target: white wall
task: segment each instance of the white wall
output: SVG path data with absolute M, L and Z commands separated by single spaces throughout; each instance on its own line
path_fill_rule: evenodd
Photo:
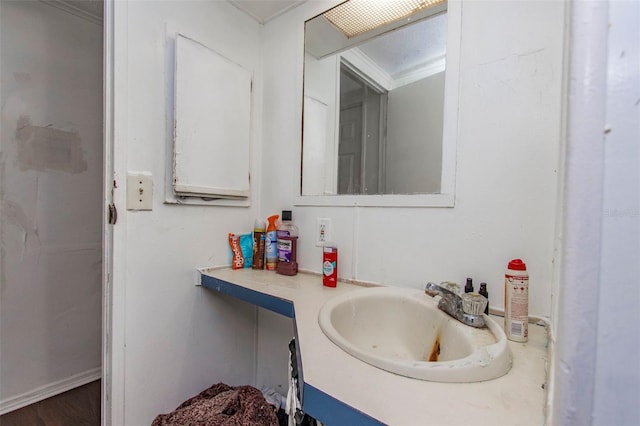
M 640 423 L 640 335 L 637 330 L 640 289 L 638 282 L 640 250 L 640 193 L 638 172 L 640 163 L 638 144 L 640 137 L 638 98 L 640 91 L 640 49 L 638 43 L 638 26 L 640 22 L 640 6 L 635 2 L 578 2 L 572 6 L 570 72 L 570 83 L 568 89 L 567 169 L 565 187 L 563 272 L 556 318 L 557 337 L 552 374 L 551 415 L 550 424 L 573 425 L 635 425 Z
M 640 3 L 610 1 L 609 6 L 609 26 L 607 81 L 606 123 L 610 131 L 606 137 L 604 147 L 603 211 L 601 269 L 600 275 L 597 337 L 598 345 L 595 378 L 594 409 L 593 422 L 597 424 L 640 425 L 640 335 L 638 331 L 640 298 L 640 194 L 640 104 L 640 32 Z
M 335 130 L 335 124 L 339 116 L 338 105 L 336 98 L 338 87 L 340 62 L 338 55 L 331 55 L 320 60 L 315 59 L 310 53 L 305 53 L 305 72 L 309 77 L 305 83 L 305 90 L 304 95 L 307 100 L 304 113 L 306 118 L 305 133 L 303 140 L 304 148 L 304 166 L 302 170 L 303 193 L 313 195 L 337 192 L 337 140 L 339 133 Z
M 501 307 L 504 270 L 509 259 L 521 256 L 527 263 L 531 278 L 530 313 L 550 316 L 550 307 L 556 199 L 556 180 L 560 135 L 564 5 L 560 2 L 520 2 L 481 1 L 463 3 L 456 202 L 455 208 L 374 208 L 296 207 L 292 214 L 300 229 L 299 258 L 301 268 L 320 272 L 322 251 L 314 245 L 313 234 L 317 217 L 333 218 L 333 235 L 340 248 L 339 276 L 400 286 L 423 286 L 428 281 L 454 280 L 462 283 L 467 276 L 487 282 L 492 302 Z M 336 2 L 309 2 L 264 25 L 265 106 L 264 115 L 263 189 L 262 210 L 266 214 L 292 206 L 299 191 L 299 153 L 301 124 L 303 41 L 303 22 Z
M 156 190 L 161 192 L 165 162 L 165 143 L 170 134 L 166 105 L 172 94 L 167 87 L 167 61 L 164 43 L 164 22 L 191 29 L 217 48 L 260 73 L 260 42 L 263 47 L 263 79 L 258 78 L 257 97 L 264 96 L 264 111 L 260 111 L 261 99 L 256 99 L 254 161 L 256 176 L 251 209 L 164 206 L 157 192 L 152 212 L 123 214 L 116 229 L 116 246 L 127 263 L 118 265 L 113 273 L 126 279 L 116 282 L 117 326 L 114 330 L 114 369 L 124 385 L 114 393 L 114 401 L 127 402 L 114 409 L 114 424 L 148 424 L 156 413 L 172 410 L 181 401 L 217 380 L 233 383 L 278 381 L 268 370 L 275 366 L 269 334 L 277 329 L 288 330 L 275 336 L 277 340 L 289 333 L 289 321 L 259 312 L 260 335 L 254 340 L 255 310 L 233 300 L 192 287 L 194 266 L 227 263 L 225 232 L 249 229 L 254 216 L 264 216 L 292 206 L 299 189 L 299 148 L 301 129 L 303 22 L 336 2 L 308 2 L 261 28 L 225 4 L 158 2 L 151 9 L 143 3 L 116 4 L 120 38 L 116 85 L 116 139 L 124 151 L 116 168 L 120 177 L 128 170 L 153 171 Z M 459 137 L 456 205 L 454 209 L 295 207 L 294 219 L 301 228 L 300 267 L 320 271 L 320 250 L 311 242 L 316 216 L 333 217 L 334 235 L 340 247 L 340 276 L 403 286 L 421 286 L 428 280 L 463 280 L 467 275 L 488 282 L 492 300 L 499 305 L 503 270 L 509 258 L 522 256 L 529 266 L 532 286 L 530 312 L 537 315 L 550 315 L 555 213 L 558 195 L 556 172 L 560 157 L 564 6 L 561 2 L 519 2 L 481 1 L 463 4 Z M 604 420 L 615 407 L 618 420 L 636 422 L 634 377 L 628 383 L 616 365 L 624 366 L 638 346 L 620 343 L 633 334 L 635 304 L 624 315 L 612 293 L 602 296 L 601 338 L 621 347 L 618 365 L 609 364 L 601 345 L 596 382 L 596 418 Z M 604 279 L 636 296 L 637 284 L 624 277 L 610 244 L 628 220 L 637 226 L 637 192 L 611 193 L 610 212 L 631 212 L 626 216 L 612 215 L 604 235 Z M 630 161 L 619 176 L 616 165 L 607 166 L 606 188 L 625 186 L 637 166 Z M 634 153 L 634 144 L 622 144 L 625 161 Z M 622 119 L 627 123 L 634 123 L 633 109 L 627 108 Z M 632 239 L 625 244 L 631 254 L 638 250 Z M 161 251 L 150 253 L 150 247 L 162 247 Z M 258 361 L 251 354 L 258 349 Z M 617 320 L 628 321 L 622 328 Z
M 196 287 L 195 267 L 229 264 L 227 232 L 249 232 L 259 212 L 259 178 L 252 179 L 251 208 L 163 205 L 168 141 L 172 141 L 172 60 L 167 51 L 166 30 L 181 31 L 254 72 L 254 86 L 252 134 L 252 176 L 260 176 L 261 94 L 262 90 L 260 36 L 260 25 L 226 2 L 166 1 L 158 2 L 114 2 L 115 35 L 114 142 L 116 181 L 116 203 L 120 212 L 118 223 L 114 226 L 113 343 L 113 394 L 112 425 L 149 425 L 157 414 L 171 411 L 187 398 L 218 382 L 234 385 L 252 383 L 255 377 L 256 309 L 236 300 Z M 127 171 L 147 171 L 152 173 L 154 184 L 153 210 L 146 212 L 125 211 L 125 176 Z
M 440 191 L 442 164 L 442 135 L 444 88 L 445 72 L 440 72 L 410 84 L 395 89 L 389 93 L 388 105 L 386 160 L 386 193 L 436 193 Z
M 102 168 L 102 26 L 77 17 L 40 2 L 3 2 L 0 10 L 1 44 L 1 101 L 2 105 L 0 175 L 0 273 L 1 289 L 0 412 L 11 410 L 100 377 L 101 357 L 101 288 Z
M 337 2 L 307 2 L 261 28 L 225 3 L 173 2 L 116 4 L 119 30 L 116 81 L 116 142 L 121 149 L 116 174 L 123 177 L 127 170 L 151 170 L 157 191 L 152 212 L 122 214 L 114 236 L 121 261 L 113 271 L 117 277 L 114 303 L 117 315 L 114 337 L 115 388 L 114 424 L 148 424 L 156 413 L 172 410 L 179 402 L 214 382 L 269 384 L 280 379 L 274 372 L 280 355 L 271 356 L 273 349 L 282 345 L 269 339 L 271 332 L 276 341 L 289 334 L 290 322 L 220 296 L 192 287 L 195 266 L 227 263 L 226 232 L 248 230 L 255 216 L 264 216 L 292 206 L 299 191 L 303 40 L 303 21 Z M 460 107 L 456 205 L 453 209 L 295 207 L 294 219 L 301 229 L 300 267 L 320 271 L 320 250 L 312 244 L 316 217 L 333 217 L 334 235 L 340 247 L 340 276 L 403 286 L 421 286 L 428 280 L 463 280 L 467 275 L 489 283 L 490 299 L 500 307 L 502 276 L 507 260 L 522 256 L 529 266 L 532 286 L 530 313 L 550 316 L 555 213 L 557 209 L 557 170 L 560 152 L 565 5 L 560 2 L 520 2 L 480 1 L 463 5 Z M 254 172 L 252 205 L 249 209 L 171 206 L 161 204 L 166 139 L 171 138 L 167 107 L 170 98 L 164 28 L 167 21 L 174 27 L 187 28 L 212 46 L 259 73 L 263 62 L 262 78 L 257 77 L 253 163 Z M 637 188 L 627 184 L 637 169 L 636 127 L 625 127 L 638 122 L 633 109 L 623 103 L 620 129 L 631 136 L 606 155 L 613 162 L 605 168 L 605 205 L 610 213 L 603 229 L 603 283 L 599 316 L 599 338 L 608 345 L 598 347 L 594 419 L 636 423 L 637 378 L 618 368 L 637 358 L 637 340 L 633 340 L 637 300 L 637 280 L 624 280 L 629 276 L 611 244 L 623 237 L 629 253 L 637 258 L 637 240 L 629 229 L 637 231 Z M 625 314 L 610 286 L 625 290 L 630 306 Z M 632 92 L 624 88 L 609 106 L 612 120 L 619 115 L 616 102 Z M 609 346 L 622 348 L 611 365 Z M 261 326 L 259 336 L 254 336 L 256 322 Z M 558 315 L 566 318 L 561 305 Z M 153 253 L 149 247 L 163 247 Z
M 294 336 L 294 323 L 292 319 L 265 309 L 259 309 L 257 322 L 258 332 L 258 337 L 256 349 L 256 377 L 254 385 L 259 388 L 265 387 L 272 388 L 285 397 L 288 391 L 289 343 Z

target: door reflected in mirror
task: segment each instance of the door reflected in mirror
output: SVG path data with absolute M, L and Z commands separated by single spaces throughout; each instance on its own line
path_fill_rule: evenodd
M 441 194 L 443 163 L 443 134 L 447 24 L 446 1 L 431 8 L 355 36 L 348 37 L 322 14 L 305 23 L 304 98 L 302 160 L 302 195 Z
M 338 162 L 338 194 L 376 194 L 382 192 L 385 185 L 384 178 L 384 166 L 381 160 L 384 153 L 386 139 L 383 134 L 386 127 L 386 113 L 388 92 L 383 89 L 377 88 L 368 83 L 365 76 L 360 76 L 359 70 L 351 68 L 347 63 L 342 63 L 340 71 L 340 92 Z

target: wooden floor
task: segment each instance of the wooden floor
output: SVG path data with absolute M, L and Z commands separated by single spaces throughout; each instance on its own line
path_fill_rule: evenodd
M 0 426 L 100 426 L 101 391 L 101 381 L 98 380 L 42 401 L 0 416 Z

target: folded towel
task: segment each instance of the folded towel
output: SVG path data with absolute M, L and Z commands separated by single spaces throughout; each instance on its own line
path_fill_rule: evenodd
M 153 422 L 151 426 L 176 426 L 180 425 L 205 426 L 279 426 L 275 408 L 266 401 L 261 391 L 251 386 L 244 386 L 232 387 L 222 383 L 218 383 L 205 390 L 198 395 L 189 399 L 183 403 L 171 413 L 158 415 Z

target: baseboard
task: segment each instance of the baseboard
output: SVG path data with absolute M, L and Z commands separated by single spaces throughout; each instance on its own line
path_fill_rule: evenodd
M 99 379 L 101 378 L 101 367 L 83 372 L 61 380 L 39 387 L 26 393 L 0 401 L 0 415 L 7 413 L 56 395 Z

